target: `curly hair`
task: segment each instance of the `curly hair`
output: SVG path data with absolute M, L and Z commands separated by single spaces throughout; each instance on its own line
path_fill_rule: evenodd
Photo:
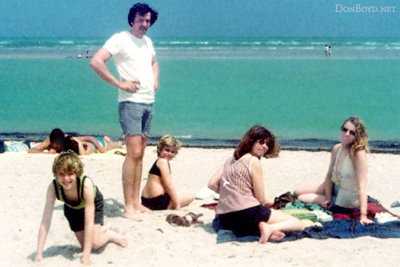
M 347 119 L 344 122 L 341 127 L 342 130 L 344 126 L 347 122 L 351 122 L 355 127 L 355 140 L 350 149 L 350 153 L 349 154 L 351 159 L 354 161 L 356 152 L 363 150 L 367 151 L 368 152 L 369 151 L 368 144 L 368 134 L 366 130 L 364 122 L 357 116 L 352 116 Z
M 128 16 L 128 23 L 131 27 L 137 14 L 140 14 L 138 15 L 143 16 L 149 12 L 151 13 L 150 24 L 150 26 L 154 24 L 156 21 L 158 17 L 158 12 L 150 7 L 146 4 L 142 3 L 138 3 L 134 5 L 133 5 L 130 10 Z
M 168 146 L 174 149 L 176 155 L 178 152 L 178 151 L 181 147 L 181 143 L 179 140 L 172 136 L 168 135 L 163 135 L 165 136 L 162 136 L 157 144 L 157 154 L 159 157 L 162 150 L 165 146 Z
M 234 158 L 237 160 L 247 153 L 250 152 L 255 142 L 261 140 L 265 140 L 268 146 L 268 150 L 264 156 L 266 158 L 270 158 L 278 156 L 280 150 L 280 146 L 275 137 L 271 132 L 264 127 L 259 125 L 255 125 L 249 129 L 243 137 L 239 144 L 234 152 Z
M 55 158 L 52 169 L 54 176 L 56 177 L 58 172 L 61 171 L 68 173 L 75 173 L 77 177 L 78 177 L 82 176 L 83 172 L 83 168 L 84 166 L 82 162 L 77 154 L 70 150 L 66 152 L 63 152 Z

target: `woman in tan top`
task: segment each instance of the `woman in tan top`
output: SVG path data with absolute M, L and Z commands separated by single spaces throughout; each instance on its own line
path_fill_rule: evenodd
M 275 141 L 275 136 L 262 126 L 253 126 L 244 136 L 235 151 L 233 157 L 229 158 L 226 162 L 213 176 L 208 184 L 209 188 L 220 194 L 216 212 L 219 217 L 222 224 L 223 228 L 232 230 L 237 236 L 252 235 L 256 235 L 260 236 L 259 243 L 265 243 L 270 239 L 276 241 L 281 240 L 284 236 L 283 231 L 303 231 L 304 225 L 301 221 L 294 217 L 272 209 L 266 206 L 264 191 L 263 177 L 261 161 L 261 157 L 273 157 L 278 155 L 279 151 L 279 144 Z
M 333 207 L 345 212 L 351 212 L 355 210 L 361 210 L 360 223 L 364 225 L 373 223 L 373 221 L 367 218 L 367 163 L 368 135 L 363 122 L 359 117 L 353 116 L 345 121 L 341 127 L 341 143 L 335 145 L 332 150 L 329 168 L 324 181 L 321 183 L 302 186 L 295 191 L 295 195 L 303 202 L 315 203 L 320 205 L 325 208 L 329 209 Z

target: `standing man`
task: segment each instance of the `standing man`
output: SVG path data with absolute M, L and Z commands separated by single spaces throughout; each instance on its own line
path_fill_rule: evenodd
M 146 4 L 136 3 L 130 10 L 128 16 L 128 21 L 131 30 L 118 33 L 112 36 L 104 45 L 93 57 L 90 64 L 98 76 L 113 86 L 119 89 L 119 120 L 124 134 L 127 150 L 127 154 L 123 165 L 122 178 L 125 206 L 123 217 L 131 219 L 135 221 L 141 221 L 141 217 L 137 215 L 136 211 L 141 210 L 147 210 L 140 202 L 140 188 L 144 151 L 147 144 L 150 127 L 153 111 L 153 105 L 155 92 L 158 88 L 158 74 L 159 70 L 155 55 L 156 55 L 151 40 L 145 35 L 150 26 L 157 20 L 158 13 Z M 106 63 L 113 56 L 120 79 L 118 79 L 109 72 Z

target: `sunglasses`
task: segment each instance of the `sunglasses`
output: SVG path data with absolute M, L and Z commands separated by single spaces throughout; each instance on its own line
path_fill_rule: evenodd
M 257 141 L 260 145 L 264 145 L 264 144 L 268 145 L 268 140 L 266 139 L 261 140 L 263 139 L 261 139 Z
M 355 131 L 347 129 L 348 128 L 343 127 L 341 128 L 342 132 L 346 133 L 348 132 L 351 134 L 349 135 L 355 136 Z

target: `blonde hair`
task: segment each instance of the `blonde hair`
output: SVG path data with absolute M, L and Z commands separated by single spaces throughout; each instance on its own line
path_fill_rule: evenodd
M 168 135 L 163 135 L 158 142 L 157 147 L 157 155 L 159 156 L 162 150 L 165 146 L 168 146 L 173 148 L 175 152 L 176 155 L 181 147 L 181 143 L 179 140 L 172 136 Z
M 350 149 L 350 157 L 354 162 L 355 158 L 356 152 L 363 150 L 367 152 L 369 151 L 368 144 L 368 134 L 365 127 L 365 123 L 357 116 L 352 116 L 345 120 L 341 127 L 341 129 L 343 128 L 346 122 L 351 122 L 355 127 L 355 140 Z
M 83 164 L 80 159 L 78 155 L 70 150 L 66 152 L 62 152 L 59 156 L 58 155 L 54 161 L 52 169 L 54 176 L 56 177 L 58 172 L 61 171 L 69 173 L 75 173 L 77 177 L 78 177 L 82 176 L 83 172 Z

